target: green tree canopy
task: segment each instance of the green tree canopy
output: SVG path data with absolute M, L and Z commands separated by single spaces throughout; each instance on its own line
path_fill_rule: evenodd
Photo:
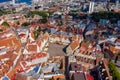
M 41 32 L 36 31 L 32 32 L 34 33 L 34 38 L 37 39 L 40 33 Z
M 2 25 L 6 27 L 9 27 L 10 26 L 8 22 L 3 22 Z
M 0 11 L 0 15 L 1 17 L 4 13 L 1 9 Z
M 91 14 L 91 18 L 96 22 L 99 22 L 100 19 L 103 19 L 110 20 L 111 23 L 116 23 L 119 19 L 120 21 L 120 13 L 115 12 L 111 11 L 102 11 L 98 12 L 94 12 Z
M 1 30 L 0 28 L 0 32 L 3 32 L 2 28 Z
M 40 34 L 41 28 L 40 26 L 36 31 L 33 32 L 35 40 L 36 39 L 37 39 Z
M 41 31 L 41 27 L 40 26 L 37 30 L 39 33 Z
M 22 26 L 26 27 L 30 25 L 30 23 L 26 22 L 21 25 Z
M 29 16 L 34 17 L 34 15 L 38 15 L 42 17 L 43 18 L 39 20 L 43 23 L 46 23 L 47 21 L 48 14 L 51 15 L 53 14 L 53 12 L 47 11 L 29 11 L 27 14 L 28 17 L 31 17 Z
M 115 65 L 111 60 L 108 65 L 109 66 L 109 70 L 113 78 L 113 80 L 120 80 L 120 74 Z
M 20 25 L 20 22 L 18 21 L 15 23 L 18 25 Z
M 32 16 L 37 15 L 44 17 L 42 18 L 46 18 L 48 15 L 47 16 L 47 12 L 43 11 L 29 11 L 27 15 L 30 16 L 34 17 Z
M 41 22 L 45 24 L 46 22 L 47 24 L 47 19 L 45 18 L 39 20 L 41 21 Z
M 10 14 L 11 12 L 9 9 L 5 10 L 1 10 L 0 8 L 0 16 L 7 14 Z

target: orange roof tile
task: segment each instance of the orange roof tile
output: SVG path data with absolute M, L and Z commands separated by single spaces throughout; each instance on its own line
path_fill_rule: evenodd
M 77 48 L 78 46 L 79 48 L 79 41 L 77 40 L 73 42 L 70 44 L 71 49 L 73 50 Z
M 56 80 L 61 79 L 65 79 L 65 76 L 63 75 L 56 75 L 58 76 L 54 76 L 53 79 Z
M 20 50 L 21 44 L 19 40 L 14 36 L 11 37 L 2 39 L 0 39 L 0 46 L 4 46 L 9 47 L 11 48 L 12 47 L 17 49 L 14 51 L 18 52 Z M 13 50 L 13 49 L 12 48 L 12 50 Z
M 117 39 L 116 42 L 120 43 L 120 39 Z
M 47 57 L 48 54 L 44 53 L 35 53 L 31 54 L 26 54 L 23 56 L 29 56 L 22 61 L 21 62 L 23 66 L 27 69 L 35 65 L 36 64 L 27 65 L 27 61 L 31 61 L 30 62 L 34 60 L 41 59 L 39 58 L 44 59 L 42 58 Z M 40 63 L 40 62 L 39 61 L 39 63 Z
M 81 45 L 80 49 L 78 50 L 82 51 L 86 51 L 88 49 L 88 45 L 84 42 L 82 42 Z
M 42 43 L 40 42 L 42 41 L 37 41 L 38 46 L 40 47 Z
M 31 45 L 33 44 L 27 46 L 29 52 L 37 52 L 37 45 Z
M 110 45 L 110 51 L 114 52 L 112 53 L 117 53 L 118 49 L 115 48 L 115 46 Z
M 32 31 L 31 33 L 31 37 L 34 39 L 34 35 Z
M 19 65 L 21 64 L 17 64 L 17 66 L 11 71 L 6 75 L 10 78 L 10 79 L 14 77 L 15 77 L 15 72 L 16 74 L 17 70 L 23 68 Z

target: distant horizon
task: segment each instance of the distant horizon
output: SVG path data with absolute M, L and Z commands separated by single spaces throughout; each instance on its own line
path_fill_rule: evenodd
M 16 3 L 24 3 L 24 2 L 28 4 L 29 4 L 33 3 L 31 1 L 33 0 L 16 0 Z M 11 1 L 13 0 L 0 0 L 0 3 Z M 108 0 L 91 0 L 94 1 L 102 1 L 106 2 Z M 115 2 L 117 0 L 110 0 Z M 120 1 L 120 0 L 119 0 L 119 1 Z
M 24 3 L 24 2 L 28 4 L 31 4 L 31 0 L 16 0 L 16 3 Z M 0 0 L 0 3 L 11 1 L 13 0 Z

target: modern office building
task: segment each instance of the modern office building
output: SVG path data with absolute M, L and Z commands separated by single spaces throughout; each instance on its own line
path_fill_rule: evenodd
M 89 9 L 89 13 L 92 13 L 94 10 L 94 2 L 90 2 Z
M 116 0 L 116 8 L 119 8 L 119 0 Z
M 12 4 L 14 5 L 15 4 L 15 0 L 12 0 Z

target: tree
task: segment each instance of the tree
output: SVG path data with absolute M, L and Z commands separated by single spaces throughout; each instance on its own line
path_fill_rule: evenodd
M 10 14 L 10 10 L 8 9 L 3 9 L 5 10 L 1 9 L 0 10 L 0 16 L 7 14 Z
M 55 12 L 51 11 L 47 11 L 46 14 L 47 12 L 50 16 L 51 15 Z
M 47 24 L 47 19 L 45 18 L 41 19 L 40 21 L 45 24 L 46 22 Z
M 53 12 L 47 11 L 30 11 L 27 13 L 27 17 L 31 17 L 29 16 L 34 17 L 34 15 L 38 15 L 42 17 L 43 18 L 39 20 L 43 23 L 46 23 L 47 21 L 48 14 L 51 15 L 53 14 Z
M 34 38 L 37 39 L 40 34 L 41 28 L 40 26 L 36 31 L 32 32 L 34 33 Z
M 93 12 L 91 15 L 91 17 L 95 22 L 99 22 L 100 19 L 103 19 L 110 20 L 111 23 L 116 23 L 119 19 L 120 21 L 120 13 L 109 11 L 101 11 L 99 12 Z
M 109 70 L 113 78 L 113 80 L 120 80 L 120 74 L 117 69 L 115 65 L 111 60 L 108 65 L 109 66 Z
M 47 12 L 43 11 L 30 11 L 26 14 L 29 16 L 32 16 L 37 15 L 42 16 L 44 18 L 48 17 Z
M 15 23 L 18 25 L 20 25 L 20 22 L 18 21 Z
M 0 32 L 3 32 L 2 28 L 1 30 L 0 28 Z
M 0 11 L 0 15 L 1 17 L 4 13 L 1 9 Z
M 37 39 L 40 33 L 40 32 L 36 30 L 37 31 L 32 32 L 34 33 L 34 38 Z
M 40 26 L 37 30 L 39 33 L 41 31 L 41 27 Z
M 9 23 L 5 22 L 3 22 L 2 25 L 6 27 L 9 27 L 10 26 Z
M 26 22 L 21 25 L 25 27 L 30 25 L 30 23 Z

